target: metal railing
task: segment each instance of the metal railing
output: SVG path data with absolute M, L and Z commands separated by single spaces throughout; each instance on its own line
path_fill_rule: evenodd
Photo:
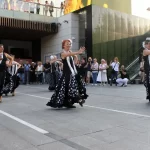
M 138 50 L 133 53 L 124 60 L 126 60 L 125 64 L 127 65 L 125 65 L 127 70 L 128 67 L 129 69 L 130 67 L 131 66 L 133 62 L 134 64 L 137 60 L 138 59 L 139 61 L 139 56 L 140 52 L 143 47 L 141 46 Z
M 126 68 L 126 70 L 128 70 L 134 65 L 137 63 L 139 63 L 139 57 L 138 57 L 130 63 Z
M 126 57 L 127 63 L 126 62 L 127 66 L 125 68 L 127 71 L 129 75 L 130 79 L 130 81 L 134 80 L 138 75 L 140 70 L 140 66 L 139 62 L 140 56 L 139 58 L 140 51 L 142 48 L 142 46 L 130 56 L 127 58 Z M 117 76 L 120 77 L 120 74 Z
M 20 0 L 0 0 L 0 9 L 10 10 L 13 11 L 17 11 L 29 13 L 41 15 L 53 17 L 59 17 L 63 15 L 63 9 L 62 9 L 58 7 L 51 6 L 50 4 L 43 4 L 32 2 L 28 2 Z
M 131 65 L 133 66 L 130 66 L 129 70 L 128 68 L 128 73 L 130 77 L 130 79 L 131 81 L 135 79 L 138 75 L 140 70 L 140 65 L 138 61 L 135 63 Z

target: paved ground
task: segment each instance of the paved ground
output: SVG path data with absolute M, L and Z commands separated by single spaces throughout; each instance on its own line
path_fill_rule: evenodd
M 150 150 L 150 104 L 145 99 L 145 88 L 141 85 L 130 85 L 126 88 L 112 87 L 107 86 L 103 87 L 89 87 L 87 88 L 89 96 L 90 96 L 83 108 L 77 105 L 77 109 L 54 109 L 50 108 L 45 105 L 53 94 L 49 92 L 46 85 L 33 85 L 31 86 L 21 86 L 18 88 L 16 97 L 7 96 L 9 97 L 3 99 L 3 103 L 0 104 L 0 150 Z

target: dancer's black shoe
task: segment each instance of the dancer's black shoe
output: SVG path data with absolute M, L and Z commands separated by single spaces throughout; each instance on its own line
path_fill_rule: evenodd
M 80 106 L 83 107 L 83 105 L 85 102 L 85 100 L 80 100 L 79 103 Z
M 149 100 L 150 103 L 150 96 L 147 96 L 146 99 Z

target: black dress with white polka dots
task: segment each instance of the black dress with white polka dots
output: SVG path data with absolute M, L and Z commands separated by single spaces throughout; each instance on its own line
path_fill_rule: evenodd
M 86 93 L 85 83 L 83 81 L 81 76 L 77 74 L 77 75 L 73 76 L 71 72 L 66 59 L 64 59 L 62 60 L 63 64 L 63 73 L 55 89 L 54 93 L 51 98 L 51 99 L 47 104 L 47 106 L 50 106 L 56 108 L 72 106 L 74 103 L 78 103 L 82 100 L 83 100 L 87 99 L 88 95 Z M 70 59 L 70 63 L 73 69 L 73 63 L 71 57 Z

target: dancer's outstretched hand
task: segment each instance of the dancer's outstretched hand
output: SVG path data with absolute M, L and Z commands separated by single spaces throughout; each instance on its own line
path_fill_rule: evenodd
M 85 51 L 85 47 L 80 47 L 79 52 L 78 50 L 79 54 L 81 54 Z

